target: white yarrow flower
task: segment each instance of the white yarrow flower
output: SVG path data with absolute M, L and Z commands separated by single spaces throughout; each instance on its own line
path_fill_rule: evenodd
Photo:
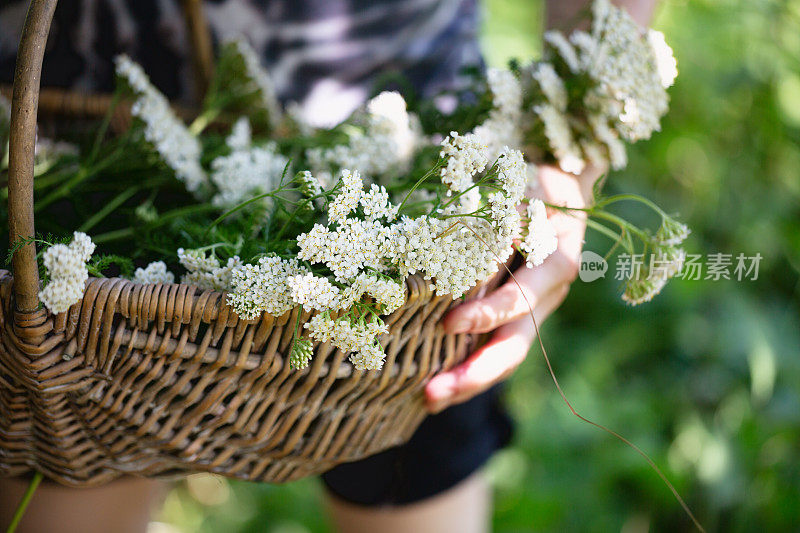
M 212 171 L 211 180 L 217 188 L 217 192 L 212 199 L 213 205 L 225 208 L 232 207 L 257 195 L 269 192 L 277 187 L 288 162 L 287 158 L 278 152 L 274 142 L 263 146 L 254 146 L 234 151 L 228 155 L 218 157 L 212 161 L 211 166 Z M 267 203 L 268 197 L 263 202 Z
M 251 126 L 248 117 L 240 117 L 234 124 L 229 135 L 226 139 L 226 145 L 233 151 L 249 149 L 252 143 L 252 135 Z
M 565 112 L 567 107 L 568 99 L 566 89 L 564 83 L 550 63 L 541 62 L 534 65 L 532 76 L 537 83 L 542 93 L 551 105 L 560 112 Z
M 667 43 L 663 33 L 655 30 L 649 29 L 647 35 L 648 41 L 653 51 L 655 57 L 656 67 L 662 85 L 665 89 L 672 86 L 678 74 L 677 63 L 671 48 Z
M 446 164 L 441 171 L 442 182 L 446 184 L 451 192 L 462 192 L 472 187 L 474 180 L 474 175 L 484 170 L 488 162 L 486 154 L 486 147 L 477 136 L 472 134 L 460 135 L 453 130 L 441 144 L 440 158 L 445 159 Z
M 326 311 L 340 309 L 341 297 L 340 290 L 335 286 L 325 277 L 318 277 L 311 273 L 287 277 L 287 281 L 293 302 L 303 306 L 303 309 L 307 311 Z
M 520 247 L 525 253 L 528 267 L 539 266 L 550 255 L 557 249 L 557 238 L 555 229 L 547 217 L 546 208 L 543 202 L 539 199 L 534 199 L 529 202 L 527 209 L 527 214 L 529 221 L 526 238 L 520 243 Z
M 332 202 L 328 205 L 328 215 L 329 223 L 338 222 L 343 220 L 358 206 L 363 188 L 363 182 L 358 171 L 351 171 L 343 168 L 341 175 L 342 188 L 340 192 Z
M 231 257 L 223 267 L 216 256 L 212 254 L 207 256 L 204 250 L 185 250 L 181 247 L 177 252 L 180 264 L 188 271 L 181 277 L 181 283 L 196 286 L 204 290 L 224 291 L 230 289 L 232 272 L 243 264 L 238 256 Z
M 328 148 L 314 148 L 307 150 L 306 154 L 313 173 L 319 177 L 325 172 L 337 172 L 342 169 L 358 169 L 362 176 L 373 178 L 381 177 L 391 172 L 401 172 L 407 169 L 416 148 L 419 143 L 420 129 L 417 117 L 408 113 L 402 96 L 395 92 L 383 92 L 368 102 L 364 108 L 355 112 L 347 124 L 349 139 L 347 143 Z
M 257 318 L 264 312 L 277 318 L 290 310 L 295 306 L 288 281 L 290 277 L 306 274 L 306 270 L 298 264 L 296 259 L 285 260 L 279 257 L 271 256 L 261 258 L 257 265 L 241 264 L 231 269 L 230 282 L 230 291 L 227 296 L 227 302 L 240 317 L 250 320 Z
M 245 74 L 252 83 L 258 93 L 261 106 L 267 111 L 270 124 L 273 128 L 280 122 L 282 113 L 274 83 L 267 72 L 262 65 L 259 56 L 249 43 L 242 38 L 238 38 L 233 41 L 237 51 L 245 64 Z
M 534 111 L 540 118 L 544 126 L 544 132 L 554 156 L 555 156 L 562 170 L 576 175 L 581 173 L 586 166 L 579 146 L 575 143 L 569 123 L 565 115 L 549 104 L 544 104 L 534 107 Z
M 159 283 L 163 284 L 174 283 L 174 274 L 168 271 L 166 264 L 162 261 L 150 262 L 145 268 L 137 268 L 134 274 L 133 282 L 143 284 L 150 284 Z
M 117 75 L 124 79 L 138 97 L 131 107 L 131 114 L 141 120 L 145 125 L 144 134 L 145 140 L 152 145 L 163 160 L 174 172 L 176 177 L 185 184 L 188 191 L 196 194 L 201 192 L 208 180 L 207 175 L 200 165 L 201 147 L 199 140 L 191 134 L 185 125 L 173 112 L 167 99 L 153 86 L 141 67 L 124 54 L 115 58 Z
M 57 244 L 49 247 L 43 254 L 43 263 L 50 279 L 46 286 L 39 292 L 39 300 L 53 313 L 61 313 L 65 312 L 82 298 L 88 275 L 86 264 L 94 251 L 95 245 L 86 233 L 74 232 L 72 241 L 69 245 Z

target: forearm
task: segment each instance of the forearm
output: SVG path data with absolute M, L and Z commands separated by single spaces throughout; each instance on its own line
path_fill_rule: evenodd
M 547 29 L 571 30 L 580 19 L 580 11 L 590 6 L 591 0 L 546 0 L 546 14 L 545 23 Z M 612 3 L 625 9 L 637 23 L 643 26 L 649 26 L 658 0 L 612 0 Z

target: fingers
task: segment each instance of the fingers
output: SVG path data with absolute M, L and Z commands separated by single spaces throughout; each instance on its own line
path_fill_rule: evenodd
M 426 401 L 429 412 L 436 413 L 451 405 L 462 402 L 489 388 L 493 384 L 507 377 L 524 359 L 534 335 L 529 318 L 499 328 L 488 343 L 474 353 L 462 364 L 450 371 L 438 374 L 426 386 Z
M 485 297 L 462 304 L 451 311 L 444 319 L 443 326 L 448 333 L 483 333 L 528 315 L 531 308 L 537 309 L 544 298 L 549 298 L 559 303 L 566 297 L 570 284 L 577 273 L 577 262 L 560 251 L 556 251 L 540 266 L 532 269 L 523 267 L 516 271 L 513 278 Z
M 516 281 L 512 278 L 501 287 L 483 298 L 460 305 L 446 316 L 443 323 L 445 330 L 449 333 L 460 333 L 469 332 L 480 333 L 487 332 L 517 319 L 528 312 L 530 307 L 536 307 L 539 301 L 552 293 L 559 295 L 559 303 L 565 298 L 569 285 L 577 276 L 585 231 L 585 221 L 573 213 L 555 212 L 549 218 L 556 231 L 558 242 L 558 249 L 538 267 L 531 269 L 524 267 L 517 270 L 514 274 Z M 574 178 L 559 171 L 553 171 L 553 176 L 544 181 L 549 185 L 560 190 L 562 199 L 576 197 L 580 203 L 580 192 L 578 183 Z
M 425 392 L 428 410 L 434 414 L 451 405 L 465 401 L 506 378 L 514 371 L 525 358 L 535 337 L 535 330 L 531 316 L 527 313 L 524 317 L 498 328 L 488 343 L 476 351 L 462 364 L 449 371 L 438 374 L 427 384 Z M 533 312 L 538 325 L 559 306 L 561 300 L 557 294 L 551 294 L 541 300 Z
M 556 167 L 542 164 L 539 168 L 538 178 L 539 188 L 535 193 L 550 202 L 575 207 L 583 207 L 591 200 L 595 182 L 603 176 L 607 169 L 591 165 L 586 168 L 579 176 L 567 173 Z
M 463 304 L 450 312 L 444 319 L 444 329 L 450 333 L 480 333 L 496 330 L 490 342 L 471 355 L 465 362 L 449 372 L 444 372 L 431 379 L 426 388 L 426 401 L 431 412 L 437 412 L 452 404 L 465 401 L 508 376 L 524 359 L 535 336 L 535 330 L 529 314 L 532 307 L 538 324 L 565 299 L 570 284 L 577 276 L 585 228 L 585 214 L 580 211 L 556 212 L 549 214 L 558 236 L 558 249 L 541 265 L 533 269 L 521 268 L 514 273 L 514 277 L 498 289 L 483 298 Z M 542 196 L 553 204 L 581 208 L 591 197 L 592 184 L 601 173 L 601 169 L 590 169 L 577 179 L 553 167 L 540 167 L 539 182 Z

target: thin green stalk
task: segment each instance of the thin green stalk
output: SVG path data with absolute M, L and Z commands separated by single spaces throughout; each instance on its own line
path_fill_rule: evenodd
M 175 209 L 167 212 L 160 215 L 157 221 L 149 225 L 150 229 L 156 228 L 175 218 L 178 218 L 186 215 L 216 210 L 216 208 L 208 204 L 201 204 L 197 205 L 192 205 Z M 98 243 L 107 242 L 127 238 L 134 235 L 134 229 L 130 227 L 111 231 L 93 237 L 93 242 Z
M 125 229 L 116 230 L 104 233 L 93 237 L 92 239 L 95 244 L 98 244 L 116 240 L 123 239 L 134 235 L 133 228 L 123 228 Z
M 197 136 L 204 131 L 206 127 L 218 117 L 221 113 L 223 109 L 216 107 L 207 110 L 197 117 L 190 125 L 188 129 L 193 136 Z
M 286 221 L 278 231 L 274 238 L 275 240 L 279 240 L 290 226 L 290 224 L 296 220 L 300 209 L 296 207 Z
M 156 227 L 161 226 L 165 222 L 175 218 L 179 218 L 183 216 L 211 211 L 215 211 L 219 208 L 209 204 L 196 204 L 182 207 L 171 210 L 164 213 L 160 214 L 158 220 L 151 225 L 151 227 Z
M 6 530 L 6 533 L 14 533 L 22 519 L 27 508 L 35 492 L 43 478 L 43 474 L 36 472 L 31 480 L 27 489 L 15 512 L 9 525 Z
M 70 166 L 64 168 L 58 169 L 49 174 L 37 176 L 34 181 L 34 190 L 38 190 L 45 188 L 73 175 L 75 171 L 75 166 Z
M 608 261 L 608 260 L 613 254 L 619 246 L 622 246 L 627 234 L 624 228 L 621 229 L 621 233 L 618 234 L 606 226 L 588 217 L 586 221 L 587 226 L 612 239 L 615 242 L 604 256 L 604 260 Z M 632 254 L 634 250 L 630 249 L 627 251 Z M 628 249 L 629 245 L 624 247 Z
M 663 217 L 669 216 L 656 204 L 644 197 L 634 194 L 619 194 L 600 199 L 595 205 L 590 207 L 590 209 L 595 208 L 601 208 L 620 201 L 632 200 L 630 201 L 638 201 L 649 207 Z
M 114 161 L 121 151 L 117 150 L 106 159 L 99 164 L 93 167 L 81 167 L 75 175 L 63 184 L 56 190 L 51 193 L 39 202 L 35 202 L 34 211 L 40 211 L 52 203 L 69 193 L 71 189 L 81 182 L 91 177 L 109 165 Z
M 438 163 L 423 175 L 414 185 L 408 192 L 403 200 L 399 206 L 397 211 L 400 212 L 407 201 L 416 189 L 436 170 L 440 168 L 440 164 Z
M 208 235 L 211 230 L 223 220 L 229 216 L 237 212 L 247 206 L 257 201 L 267 197 L 277 197 L 278 192 L 282 191 L 282 187 L 281 187 L 271 192 L 261 194 L 252 198 L 233 207 L 218 217 L 209 225 L 204 234 L 204 237 Z
M 114 112 L 120 99 L 120 91 L 115 91 L 111 102 L 104 118 L 97 133 L 93 146 L 87 161 L 90 163 L 94 162 L 99 152 L 112 118 Z
M 622 229 L 629 231 L 637 236 L 645 243 L 650 242 L 652 238 L 646 233 L 622 218 L 602 210 L 599 210 L 594 212 L 590 212 L 589 214 L 598 218 L 602 218 L 618 225 Z
M 298 309 L 297 318 L 295 322 L 294 330 L 291 343 L 289 349 L 287 353 L 289 357 L 290 364 L 291 366 L 291 359 L 292 355 L 298 336 L 299 329 L 303 311 L 302 307 Z
M 100 210 L 87 220 L 79 227 L 78 231 L 87 232 L 93 227 L 135 194 L 139 191 L 138 187 L 130 187 L 118 195 L 110 201 Z
M 552 204 L 545 202 L 545 206 L 564 212 L 583 212 L 590 216 L 607 220 L 619 226 L 621 230 L 625 230 L 630 232 L 641 238 L 642 241 L 646 243 L 651 241 L 652 237 L 624 219 L 601 209 L 601 205 L 609 205 L 606 203 L 599 203 L 589 207 L 583 208 L 572 207 Z M 639 199 L 637 198 L 619 198 L 622 199 Z M 626 195 L 618 195 L 621 196 L 628 196 Z
M 587 217 L 586 222 L 587 226 L 593 229 L 615 241 L 621 241 L 622 235 L 615 232 L 613 230 L 602 224 Z

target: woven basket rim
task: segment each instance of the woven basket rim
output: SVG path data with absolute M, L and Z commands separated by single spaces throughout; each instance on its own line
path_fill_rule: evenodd
M 114 277 L 102 278 L 91 276 L 87 279 L 86 287 L 93 283 L 100 282 L 113 282 L 145 288 L 150 287 L 158 287 L 183 286 L 200 294 L 207 294 L 217 296 L 226 301 L 226 297 L 229 291 L 221 290 L 204 289 L 196 285 L 185 283 L 139 283 L 125 277 Z M 426 301 L 439 297 L 452 297 L 452 294 L 442 295 L 436 295 L 434 291 L 430 289 L 430 282 L 417 273 L 406 276 L 404 283 L 407 303 L 411 298 Z M 0 269 L 0 284 L 13 283 L 13 273 L 7 269 Z M 262 312 L 257 318 L 247 319 L 236 314 L 232 307 L 226 306 L 236 315 L 239 320 L 246 322 L 257 322 L 266 311 Z M 53 313 L 40 305 L 39 311 L 43 309 L 51 316 L 68 313 L 69 311 L 61 313 Z M 486 281 L 476 284 L 469 292 L 481 287 Z M 296 304 L 286 313 L 290 313 L 302 305 Z M 83 299 L 77 302 L 73 306 L 81 305 Z

